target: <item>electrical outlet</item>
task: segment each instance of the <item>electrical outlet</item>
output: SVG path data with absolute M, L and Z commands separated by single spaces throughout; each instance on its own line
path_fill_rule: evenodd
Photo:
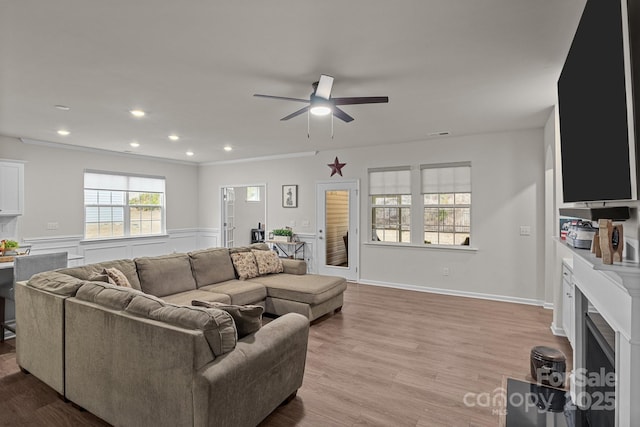
M 522 225 L 524 226 L 520 226 L 520 235 L 523 236 L 530 236 L 531 234 L 531 228 L 530 226 L 526 226 Z
M 309 227 L 310 225 L 310 224 L 309 220 L 303 220 L 302 222 L 302 226 L 305 227 Z
M 56 222 L 48 222 L 47 225 L 47 230 L 57 230 L 59 228 L 59 224 Z
M 449 276 L 450 270 L 449 272 L 449 268 L 445 267 L 444 267 L 442 271 L 443 276 Z

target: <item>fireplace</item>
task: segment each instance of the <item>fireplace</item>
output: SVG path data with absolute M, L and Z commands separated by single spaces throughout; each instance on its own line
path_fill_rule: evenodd
M 637 426 L 640 419 L 640 373 L 640 266 L 626 263 L 609 266 L 603 265 L 601 261 L 587 251 L 574 250 L 572 280 L 575 287 L 574 306 L 575 329 L 573 374 L 571 378 L 570 388 L 572 400 L 583 410 L 596 406 L 607 410 L 591 411 L 591 427 L 610 425 L 620 427 Z
M 580 403 L 584 410 L 585 427 L 615 427 L 615 333 L 602 316 L 598 313 L 588 312 L 584 317 L 585 321 L 584 338 L 585 369 L 584 377 L 579 379 L 584 382 L 584 392 Z

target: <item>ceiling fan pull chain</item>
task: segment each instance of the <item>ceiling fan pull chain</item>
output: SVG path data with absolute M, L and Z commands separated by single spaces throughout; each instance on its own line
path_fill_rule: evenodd
M 331 139 L 335 138 L 334 137 L 334 116 L 335 115 L 331 114 Z
M 307 119 L 308 117 L 307 124 L 307 134 L 308 140 L 310 137 L 310 110 L 307 110 Z

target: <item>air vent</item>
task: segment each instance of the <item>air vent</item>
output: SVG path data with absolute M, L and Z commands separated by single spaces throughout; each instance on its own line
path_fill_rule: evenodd
M 433 132 L 428 134 L 428 136 L 433 137 L 449 136 L 450 134 L 450 132 L 448 131 L 440 131 L 438 132 Z

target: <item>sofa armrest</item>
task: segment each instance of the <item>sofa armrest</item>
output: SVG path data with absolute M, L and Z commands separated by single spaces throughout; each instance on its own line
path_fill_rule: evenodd
M 307 264 L 305 260 L 291 259 L 286 258 L 281 260 L 284 268 L 284 273 L 291 274 L 299 275 L 303 275 L 307 273 Z
M 29 372 L 62 395 L 64 394 L 64 313 L 65 301 L 68 297 L 28 286 L 26 281 L 22 281 L 15 284 L 16 330 L 16 356 L 18 365 Z
M 300 314 L 290 313 L 273 320 L 255 333 L 241 339 L 234 350 L 217 358 L 201 370 L 195 381 L 194 387 L 195 425 L 238 426 L 255 426 L 266 417 L 302 385 L 306 358 L 309 327 L 309 320 Z M 207 419 L 197 419 L 200 415 Z

